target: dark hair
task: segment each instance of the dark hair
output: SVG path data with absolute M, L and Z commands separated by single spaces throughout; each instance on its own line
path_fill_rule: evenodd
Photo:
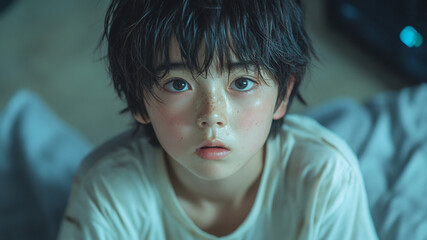
M 292 99 L 296 96 L 303 102 L 298 90 L 311 57 L 314 53 L 310 40 L 304 28 L 304 18 L 300 1 L 293 0 L 139 0 L 113 0 L 106 13 L 104 34 L 102 40 L 107 38 L 108 46 L 109 69 L 115 89 L 119 97 L 127 100 L 127 107 L 121 113 L 129 111 L 139 114 L 144 118 L 148 117 L 144 103 L 149 93 L 154 97 L 153 87 L 161 76 L 156 71 L 156 66 L 159 62 L 166 66 L 166 74 L 170 66 L 169 50 L 171 38 L 176 37 L 181 53 L 182 58 L 190 70 L 201 73 L 207 71 L 214 57 L 217 56 L 221 67 L 231 62 L 231 54 L 235 55 L 239 60 L 253 64 L 259 69 L 266 69 L 278 84 L 278 102 L 284 99 L 290 77 L 294 77 L 294 88 L 290 97 L 288 107 L 291 105 Z M 159 144 L 151 124 L 143 125 L 137 123 L 137 131 L 141 126 L 151 138 L 151 144 Z M 283 118 L 278 120 L 274 120 L 269 134 L 275 136 L 283 122 Z M 203 62 L 198 61 L 198 51 L 203 44 L 205 51 Z

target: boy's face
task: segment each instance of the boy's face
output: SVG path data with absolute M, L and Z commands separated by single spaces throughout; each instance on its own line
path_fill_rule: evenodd
M 177 63 L 175 67 L 159 82 L 161 87 L 155 87 L 155 93 L 162 101 L 157 101 L 152 97 L 145 103 L 149 119 L 160 143 L 171 161 L 175 161 L 189 173 L 199 178 L 207 180 L 223 179 L 237 172 L 250 161 L 263 161 L 263 148 L 270 130 L 272 120 L 283 117 L 286 110 L 287 99 L 275 110 L 278 88 L 274 80 L 269 78 L 269 74 L 261 71 L 264 81 L 255 69 L 246 69 L 236 61 L 231 69 L 225 69 L 221 72 L 216 62 L 212 63 L 207 74 L 192 74 L 182 62 L 179 50 L 176 46 L 176 42 L 172 44 L 170 55 L 172 63 Z M 133 116 L 141 123 L 149 123 L 137 115 Z

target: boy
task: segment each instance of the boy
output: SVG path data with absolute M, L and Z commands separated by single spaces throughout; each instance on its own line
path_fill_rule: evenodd
M 143 131 L 132 136 L 128 132 L 103 145 L 85 159 L 77 174 L 60 233 L 59 239 L 298 239 L 377 239 L 367 205 L 365 189 L 355 157 L 341 140 L 311 120 L 298 116 L 289 115 L 283 124 L 283 118 L 294 96 L 298 95 L 298 89 L 312 52 L 312 47 L 303 26 L 303 14 L 296 0 L 243 0 L 227 1 L 201 0 L 197 1 L 113 0 L 106 17 L 105 36 L 108 42 L 108 59 L 114 86 L 119 95 L 125 98 L 130 112 Z

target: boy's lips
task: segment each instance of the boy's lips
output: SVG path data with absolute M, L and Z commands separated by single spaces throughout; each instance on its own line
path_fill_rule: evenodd
M 230 149 L 225 146 L 222 142 L 216 140 L 214 141 L 207 141 L 203 143 L 195 150 L 195 154 L 201 158 L 208 160 L 219 160 L 224 158 L 231 152 Z

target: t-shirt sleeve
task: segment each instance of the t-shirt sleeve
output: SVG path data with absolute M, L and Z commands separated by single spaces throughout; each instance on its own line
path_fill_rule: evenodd
M 65 239 L 69 240 L 76 239 L 100 239 L 98 240 L 116 239 L 116 236 L 113 234 L 111 225 L 102 208 L 96 187 L 91 181 L 89 184 L 80 185 L 75 183 L 73 187 L 72 193 L 65 213 L 62 222 L 58 238 L 60 240 Z
M 365 240 L 378 239 L 369 209 L 366 191 L 357 158 L 348 145 L 340 138 L 314 121 L 310 119 L 294 115 L 288 118 L 284 129 L 287 145 L 293 147 L 286 151 L 290 152 L 286 166 L 286 186 L 287 200 L 290 204 L 293 228 L 295 232 L 295 239 L 309 240 Z
M 336 168 L 327 174 L 329 176 L 323 176 L 323 182 L 319 184 L 319 194 L 322 190 L 324 192 L 315 197 L 316 218 L 319 218 L 318 232 L 319 239 L 324 239 L 333 240 L 337 239 L 344 240 L 354 240 L 358 239 L 363 240 L 378 239 L 375 230 L 369 210 L 367 201 L 366 192 L 361 174 L 359 168 L 355 166 L 348 166 L 345 168 Z
M 161 218 L 159 217 L 158 202 L 151 182 L 145 174 L 140 173 L 141 168 L 136 159 L 126 151 L 118 152 L 114 155 L 102 158 L 94 164 L 89 163 L 81 167 L 74 179 L 72 190 L 61 226 L 58 239 L 95 239 L 99 240 L 116 239 L 162 239 L 157 236 L 163 234 L 154 227 L 161 225 Z

